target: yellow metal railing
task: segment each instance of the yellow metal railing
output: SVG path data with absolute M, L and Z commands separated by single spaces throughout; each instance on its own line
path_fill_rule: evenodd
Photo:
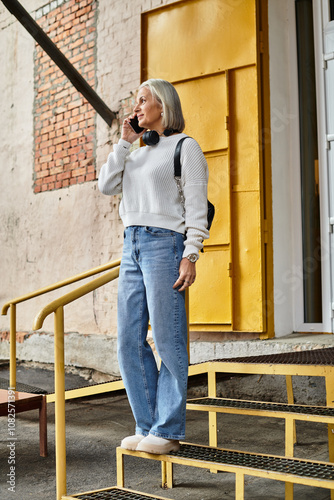
M 66 494 L 66 446 L 65 423 L 65 378 L 64 333 L 64 306 L 113 280 L 119 276 L 119 266 L 118 266 L 99 277 L 51 302 L 40 311 L 35 318 L 33 326 L 33 330 L 37 330 L 41 328 L 46 317 L 54 312 L 54 359 L 55 381 L 55 419 L 56 441 L 56 476 L 57 500 L 61 500 L 62 496 Z
M 120 265 L 120 259 L 115 261 L 105 264 L 56 283 L 42 288 L 30 293 L 21 296 L 7 302 L 2 308 L 1 315 L 6 315 L 10 308 L 10 382 L 10 387 L 16 387 L 16 305 L 42 295 L 79 281 L 114 268 Z

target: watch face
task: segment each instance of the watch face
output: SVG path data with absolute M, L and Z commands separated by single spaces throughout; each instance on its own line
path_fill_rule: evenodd
M 191 254 L 187 256 L 188 260 L 193 263 L 197 261 L 197 255 L 195 254 Z

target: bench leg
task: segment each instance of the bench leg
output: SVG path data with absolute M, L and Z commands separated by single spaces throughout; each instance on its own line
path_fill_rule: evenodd
M 290 483 L 286 482 L 285 485 L 285 500 L 293 500 L 293 483 Z
M 47 457 L 47 407 L 46 396 L 43 396 L 40 408 L 39 409 L 39 425 L 40 447 L 40 456 L 45 457 Z
M 235 500 L 244 500 L 244 474 L 242 473 L 236 473 L 235 488 Z
M 161 464 L 162 484 L 162 488 L 164 489 L 168 489 L 173 488 L 173 464 L 169 462 L 162 461 Z
M 116 453 L 116 458 L 117 478 L 117 486 L 120 487 L 124 487 L 124 456 L 122 450 L 122 448 L 118 447 L 117 446 Z

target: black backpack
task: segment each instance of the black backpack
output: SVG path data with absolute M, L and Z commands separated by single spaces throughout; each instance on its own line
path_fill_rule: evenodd
M 174 156 L 174 176 L 177 183 L 181 198 L 184 201 L 181 185 L 181 166 L 180 157 L 182 144 L 184 140 L 189 137 L 184 137 L 179 140 L 176 146 Z M 214 218 L 215 212 L 215 208 L 213 204 L 207 199 L 208 206 L 207 217 L 207 229 L 210 230 Z

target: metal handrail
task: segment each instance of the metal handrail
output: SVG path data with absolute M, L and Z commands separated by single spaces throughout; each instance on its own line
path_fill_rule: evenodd
M 33 330 L 37 330 L 41 328 L 46 317 L 52 313 L 55 313 L 59 307 L 63 307 L 68 304 L 74 301 L 92 291 L 100 287 L 118 277 L 119 273 L 119 264 L 116 268 L 103 275 L 76 289 L 51 302 L 42 309 L 35 317 L 33 325 Z
M 11 388 L 16 388 L 16 305 L 23 302 L 58 289 L 108 270 L 116 267 L 120 265 L 120 259 L 119 259 L 94 268 L 48 286 L 39 289 L 11 300 L 4 304 L 2 308 L 1 314 L 5 316 L 10 308 L 10 379 L 9 383 Z
M 56 476 L 57 500 L 61 500 L 62 496 L 66 494 L 67 490 L 66 481 L 66 445 L 65 422 L 65 366 L 64 343 L 64 306 L 115 279 L 119 276 L 119 266 L 103 275 L 49 303 L 36 315 L 33 325 L 33 331 L 41 328 L 46 317 L 54 312 L 54 359 L 55 381 L 55 417 L 56 451 Z
M 55 290 L 81 280 L 111 269 L 120 265 L 121 260 L 119 259 L 99 266 L 73 276 L 64 280 L 60 281 L 48 286 L 41 288 L 37 290 L 21 296 L 9 301 L 3 305 L 1 314 L 6 315 L 9 308 L 11 304 L 17 304 Z

